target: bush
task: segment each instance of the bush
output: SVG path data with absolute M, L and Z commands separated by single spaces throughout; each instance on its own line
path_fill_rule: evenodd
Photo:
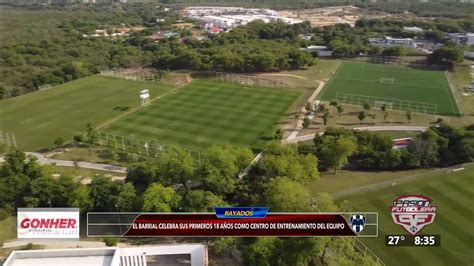
M 104 243 L 105 241 L 106 246 L 110 247 L 111 246 L 115 246 L 119 243 L 119 239 L 117 238 L 109 237 L 111 238 L 104 238 Z
M 81 134 L 75 134 L 73 138 L 74 142 L 80 143 L 84 141 L 84 136 Z
M 34 247 L 33 243 L 29 242 L 31 243 L 29 243 L 22 248 L 20 249 L 23 250 L 32 250 Z

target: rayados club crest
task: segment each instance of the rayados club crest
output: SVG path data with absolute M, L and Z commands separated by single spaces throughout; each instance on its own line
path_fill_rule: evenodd
M 427 224 L 431 224 L 434 220 L 436 213 L 437 207 L 432 205 L 432 200 L 428 197 L 420 195 L 407 195 L 396 198 L 393 202 L 393 206 L 391 206 L 392 217 L 395 223 L 400 225 L 409 233 L 414 236 L 422 230 Z

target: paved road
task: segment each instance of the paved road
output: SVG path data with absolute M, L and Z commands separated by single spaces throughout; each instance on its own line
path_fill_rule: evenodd
M 118 173 L 127 173 L 127 168 L 113 165 L 87 162 L 77 162 L 77 167 L 82 168 L 97 170 L 113 172 Z M 39 153 L 29 152 L 24 152 L 28 155 L 33 156 L 37 158 L 40 165 L 52 165 L 70 167 L 75 167 L 74 163 L 73 161 L 63 160 L 50 159 Z
M 297 123 L 297 126 L 290 134 L 286 139 L 287 140 L 294 139 L 303 128 L 303 121 L 305 117 L 304 115 L 299 118 L 299 119 Z M 325 82 L 320 80 L 318 80 L 319 83 L 318 87 L 308 99 L 307 102 L 314 102 L 317 96 L 323 88 L 325 84 Z M 313 110 L 308 117 L 311 121 L 313 119 L 315 114 Z M 306 109 L 304 105 L 301 111 L 301 113 L 305 113 Z
M 423 132 L 427 130 L 428 128 L 429 127 L 415 126 L 369 126 L 367 127 L 359 127 L 353 128 L 354 130 L 365 131 L 414 131 Z
M 426 131 L 429 127 L 409 126 L 372 126 L 370 127 L 361 127 L 353 128 L 354 130 L 363 131 L 370 131 L 374 132 L 381 131 L 411 131 L 422 132 Z M 288 138 L 283 142 L 290 143 L 296 143 L 310 140 L 314 139 L 315 135 L 315 133 L 301 136 L 296 136 L 292 138 Z M 323 132 L 319 132 L 318 134 L 323 134 Z

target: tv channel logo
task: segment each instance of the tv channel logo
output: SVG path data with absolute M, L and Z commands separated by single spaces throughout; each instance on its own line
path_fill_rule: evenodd
M 414 236 L 418 234 L 426 225 L 433 223 L 436 213 L 437 207 L 432 205 L 432 200 L 428 197 L 421 195 L 407 195 L 396 198 L 393 202 L 393 205 L 390 207 L 394 223 L 400 225 L 410 234 Z

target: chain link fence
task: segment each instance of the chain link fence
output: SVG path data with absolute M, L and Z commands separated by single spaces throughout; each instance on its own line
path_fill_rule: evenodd
M 158 157 L 177 148 L 176 146 L 160 143 L 157 140 L 153 139 L 146 140 L 138 138 L 135 135 L 125 136 L 102 131 L 98 131 L 95 139 L 94 144 L 107 147 L 118 150 L 134 153 L 151 157 Z M 200 162 L 201 158 L 201 152 L 195 150 L 185 149 L 189 154 L 195 158 Z

